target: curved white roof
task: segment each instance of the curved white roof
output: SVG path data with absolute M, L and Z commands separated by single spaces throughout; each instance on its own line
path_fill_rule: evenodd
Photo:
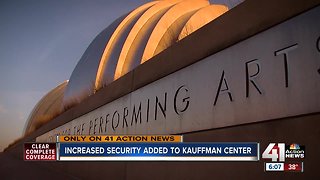
M 26 133 L 31 132 L 37 127 L 33 124 L 39 124 L 39 115 L 46 114 L 47 117 L 55 117 L 51 114 L 62 112 L 61 110 L 57 111 L 53 107 L 47 105 L 55 101 L 56 107 L 67 109 L 79 103 L 100 89 L 114 81 L 148 60 L 160 53 L 172 45 L 216 18 L 228 10 L 227 6 L 221 5 L 210 5 L 209 0 L 164 0 L 162 1 L 152 1 L 141 6 L 116 20 L 99 34 L 91 43 L 79 61 L 72 74 L 68 83 L 66 82 L 56 88 L 42 98 L 30 115 L 26 127 Z M 58 95 L 52 95 L 56 93 L 58 87 L 59 91 Z M 43 109 L 53 108 L 51 110 L 43 111 Z

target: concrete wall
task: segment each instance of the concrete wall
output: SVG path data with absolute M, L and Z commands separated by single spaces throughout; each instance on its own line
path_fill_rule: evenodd
M 273 121 L 255 123 L 196 132 L 191 132 L 184 135 L 184 141 L 257 141 L 261 143 L 261 149 L 265 148 L 269 142 L 274 142 L 299 143 L 306 146 L 305 172 L 300 174 L 284 173 L 263 173 L 263 163 L 259 162 L 187 162 L 81 162 L 65 162 L 41 163 L 49 168 L 53 168 L 83 179 L 105 178 L 114 179 L 185 179 L 242 178 L 277 179 L 298 177 L 299 178 L 315 178 L 320 176 L 316 173 L 319 144 L 317 140 L 320 134 L 319 125 L 320 113 L 316 113 L 307 115 L 277 119 Z M 110 102 L 148 84 L 224 49 L 299 14 L 319 5 L 320 0 L 285 0 L 281 1 L 271 0 L 247 0 L 219 18 L 165 51 L 100 91 L 77 106 L 69 110 L 49 123 L 45 125 L 7 150 L 5 153 L 22 159 L 23 142 L 34 141 L 36 137 L 52 129 L 62 125 L 105 104 Z M 198 47 L 190 51 L 190 47 L 194 46 Z
M 318 69 L 320 65 L 320 53 L 317 49 L 317 41 L 320 37 L 320 24 L 316 23 L 320 18 L 320 8 L 317 7 L 271 28 L 203 59 L 191 65 L 179 70 L 96 109 L 38 137 L 37 142 L 49 142 L 56 139 L 57 135 L 69 134 L 74 135 L 125 134 L 172 134 L 192 132 L 268 120 L 319 112 L 320 106 L 319 99 L 315 98 L 319 95 L 320 85 Z M 165 109 L 161 111 L 159 103 Z M 228 91 L 221 91 L 227 87 Z M 169 64 L 171 59 L 167 60 Z M 194 51 L 192 47 L 190 51 Z

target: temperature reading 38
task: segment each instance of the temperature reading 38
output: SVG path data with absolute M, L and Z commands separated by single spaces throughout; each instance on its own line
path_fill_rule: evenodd
M 289 164 L 289 168 L 287 169 L 292 170 L 296 170 L 296 167 L 300 165 L 298 164 Z

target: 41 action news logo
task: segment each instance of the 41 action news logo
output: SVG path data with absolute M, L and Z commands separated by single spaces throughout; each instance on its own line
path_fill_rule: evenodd
M 286 158 L 287 159 L 301 159 L 305 158 L 305 146 L 304 146 L 297 144 L 285 145 L 285 143 L 270 143 L 262 154 L 262 158 L 265 159 L 270 159 L 274 162 L 281 161 L 279 162 L 284 162 Z

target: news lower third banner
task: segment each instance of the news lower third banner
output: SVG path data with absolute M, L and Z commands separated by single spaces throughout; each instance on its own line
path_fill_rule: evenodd
M 59 136 L 56 143 L 29 143 L 25 145 L 25 160 L 46 160 L 69 161 L 259 161 L 259 143 L 253 142 L 237 142 L 233 143 L 227 142 L 183 142 L 183 137 L 170 135 L 164 136 L 160 136 L 155 136 Z
M 258 143 L 164 143 L 92 143 L 61 143 L 59 151 L 59 160 L 77 161 L 78 160 L 89 160 L 132 161 L 204 161 L 258 161 Z

